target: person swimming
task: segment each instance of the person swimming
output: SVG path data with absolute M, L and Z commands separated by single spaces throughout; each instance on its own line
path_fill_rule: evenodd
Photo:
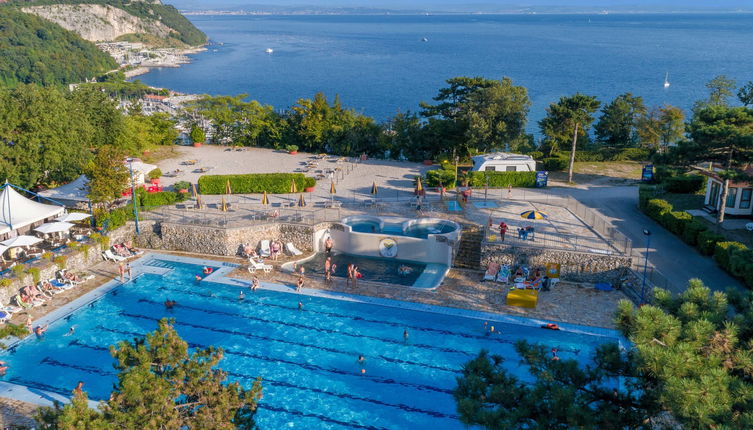
M 74 325 L 69 328 L 69 331 L 63 336 L 70 336 L 74 334 L 76 326 Z
M 243 291 L 240 291 L 238 298 L 239 301 L 243 301 L 245 299 L 245 295 L 244 295 Z
M 48 329 L 48 325 L 43 325 L 45 326 L 37 326 L 34 330 L 34 332 L 37 337 L 38 338 L 42 338 L 47 330 Z
M 409 333 L 407 329 L 405 329 L 403 334 L 404 340 L 405 341 L 407 342 L 409 339 Z
M 202 281 L 202 277 L 199 275 L 195 275 L 195 279 L 197 282 Z
M 551 351 L 552 357 L 550 358 L 554 361 L 559 361 L 560 359 L 557 354 L 558 353 L 558 349 L 556 348 L 552 348 Z
M 405 276 L 410 274 L 413 270 L 414 269 L 406 265 L 400 265 L 398 269 L 398 274 L 402 276 Z
M 365 361 L 365 359 L 363 355 L 359 355 L 358 359 L 358 363 L 361 364 L 363 364 Z
M 165 309 L 173 309 L 176 303 L 175 301 L 168 299 L 164 302 Z
M 259 282 L 258 278 L 254 278 L 252 282 L 251 290 L 255 292 L 259 287 Z
M 301 310 L 303 310 L 303 303 L 299 301 L 298 304 L 298 308 L 299 312 Z

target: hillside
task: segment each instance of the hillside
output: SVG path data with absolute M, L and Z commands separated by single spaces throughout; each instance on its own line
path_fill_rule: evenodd
M 0 72 L 0 86 L 15 86 L 21 83 L 36 83 L 42 85 L 60 85 L 84 81 L 100 75 L 117 67 L 115 61 L 107 54 L 101 51 L 93 44 L 56 24 L 32 15 L 21 12 L 12 8 L 0 7 Z
M 198 29 L 173 6 L 163 4 L 158 0 L 141 1 L 133 0 L 13 0 L 6 4 L 21 7 L 23 11 L 37 15 L 54 22 L 90 41 L 136 40 L 149 42 L 153 45 L 182 47 L 203 45 L 207 40 L 206 35 Z

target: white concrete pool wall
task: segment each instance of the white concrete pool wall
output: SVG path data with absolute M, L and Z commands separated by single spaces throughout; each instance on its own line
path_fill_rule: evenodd
M 391 239 L 397 244 L 398 250 L 394 258 L 401 260 L 413 261 L 428 264 L 440 264 L 451 267 L 454 254 L 454 245 L 457 241 L 461 233 L 461 226 L 452 221 L 434 218 L 423 218 L 413 219 L 394 217 L 382 217 L 359 215 L 345 218 L 339 223 L 335 223 L 328 229 L 315 232 L 314 243 L 314 251 L 324 251 L 324 240 L 331 236 L 334 243 L 334 251 L 342 253 L 370 257 L 385 258 L 380 252 L 380 243 L 385 239 Z M 426 239 L 386 233 L 365 233 L 353 231 L 350 222 L 369 222 L 378 223 L 381 229 L 386 223 L 402 225 L 403 232 L 416 224 L 445 224 L 454 227 L 453 231 L 445 233 L 429 234 Z

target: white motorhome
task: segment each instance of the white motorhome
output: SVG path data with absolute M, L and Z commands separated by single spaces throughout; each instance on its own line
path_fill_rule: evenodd
M 516 171 L 531 172 L 536 171 L 536 161 L 531 157 L 527 155 L 498 152 L 471 157 L 473 164 L 472 171 Z

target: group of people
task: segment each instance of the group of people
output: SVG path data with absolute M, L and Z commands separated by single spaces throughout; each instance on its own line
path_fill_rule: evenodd
M 528 240 L 530 235 L 531 238 L 535 231 L 535 230 L 533 226 L 517 227 L 518 239 L 524 240 Z M 502 220 L 499 224 L 498 228 L 500 240 L 504 242 L 506 234 L 510 227 Z M 491 231 L 493 224 L 491 218 L 490 219 L 489 226 Z
M 141 251 L 132 246 L 132 244 L 129 240 L 120 244 L 116 244 L 112 246 L 112 249 L 114 254 L 122 257 L 129 258 L 133 256 L 141 254 Z
M 56 294 L 75 284 L 82 282 L 80 277 L 70 272 L 64 270 L 57 273 L 57 279 L 40 281 L 35 285 L 24 286 L 14 298 L 19 306 L 26 309 L 43 304 L 47 300 L 51 298 Z

